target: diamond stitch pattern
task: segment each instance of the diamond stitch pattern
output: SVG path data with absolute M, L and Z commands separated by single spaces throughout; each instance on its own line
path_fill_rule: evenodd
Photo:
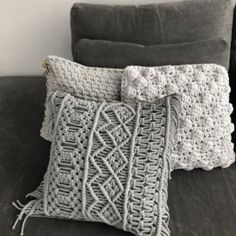
M 29 202 L 20 214 L 43 216 L 81 220 L 96 221 L 115 226 L 139 236 L 169 236 L 169 231 L 168 227 L 169 217 L 167 202 L 167 194 L 168 180 L 170 169 L 169 158 L 175 139 L 175 135 L 178 124 L 178 115 L 180 111 L 180 104 L 177 96 L 169 96 L 151 103 L 122 103 L 96 102 L 83 100 L 62 92 L 57 92 L 49 97 L 52 104 L 61 102 L 60 109 L 51 111 L 57 119 L 54 126 L 54 136 L 52 144 L 50 160 L 47 172 L 41 185 L 36 191 L 27 195 L 36 199 Z M 86 121 L 81 125 L 80 120 Z

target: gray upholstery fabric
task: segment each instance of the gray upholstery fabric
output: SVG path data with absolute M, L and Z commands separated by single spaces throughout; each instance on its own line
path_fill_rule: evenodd
M 230 81 L 231 91 L 231 102 L 233 103 L 234 107 L 235 110 L 236 108 L 236 100 L 235 96 L 236 92 L 236 7 L 234 10 L 234 18 L 232 36 L 231 51 L 230 66 L 229 71 L 229 75 L 231 79 Z M 234 109 L 232 116 L 231 116 L 233 121 L 236 123 L 236 113 Z M 234 133 L 233 138 L 235 142 L 236 140 L 236 133 Z
M 164 44 L 171 44 L 218 38 L 224 38 L 230 45 L 231 36 L 233 9 L 233 4 L 231 0 L 203 0 L 199 1 L 193 0 L 178 2 L 153 4 L 149 5 L 129 6 L 95 5 L 78 3 L 74 4 L 71 10 L 72 52 L 74 53 L 75 46 L 79 39 L 85 38 L 137 43 L 145 45 Z M 228 49 L 228 58 L 226 63 L 228 63 L 230 51 Z
M 18 211 L 10 204 L 18 198 L 23 199 L 25 194 L 35 189 L 39 184 L 46 170 L 49 156 L 49 142 L 43 140 L 39 135 L 43 115 L 45 91 L 45 78 L 33 77 L 5 77 L 0 79 L 0 145 L 1 149 L 0 156 L 0 236 L 15 236 L 19 235 L 20 225 L 14 232 L 10 229 L 15 220 Z M 195 170 L 190 172 L 182 171 L 173 172 L 169 187 L 169 197 L 168 202 L 171 215 L 170 224 L 171 236 L 235 236 L 236 228 L 235 220 L 236 218 L 236 163 L 227 169 L 216 169 L 210 172 Z M 25 235 L 44 236 L 112 236 L 132 236 L 132 234 L 127 233 L 112 227 L 99 223 L 80 222 L 63 220 L 32 218 L 27 224 L 25 230 Z
M 231 51 L 230 64 L 230 68 L 229 72 L 232 77 L 235 76 L 236 76 L 236 7 L 234 10 L 234 16 L 232 32 L 232 36 Z
M 219 38 L 217 39 L 204 40 L 186 43 L 145 46 L 138 44 L 119 42 L 100 40 L 96 40 L 82 39 L 78 41 L 75 47 L 74 56 L 76 61 L 87 66 L 117 68 L 124 68 L 129 65 L 155 66 L 168 65 L 194 64 L 207 63 L 213 63 L 228 67 L 228 53 L 230 46 L 224 39 Z

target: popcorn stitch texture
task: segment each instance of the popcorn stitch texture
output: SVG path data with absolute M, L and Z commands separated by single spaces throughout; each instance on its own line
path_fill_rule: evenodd
M 45 69 L 45 73 L 47 80 L 47 100 L 50 93 L 58 90 L 66 92 L 80 98 L 98 101 L 107 100 L 105 101 L 120 100 L 120 96 L 121 78 L 124 70 L 118 69 L 114 69 L 91 67 L 84 66 L 80 64 L 58 57 L 54 56 L 49 56 L 45 61 L 43 65 Z M 52 108 L 48 108 L 49 104 L 46 100 L 45 107 L 45 116 L 41 131 L 41 136 L 48 141 L 52 141 L 51 125 L 51 121 L 55 118 L 50 117 L 49 110 Z
M 234 130 L 234 126 L 231 122 L 230 115 L 233 111 L 233 107 L 229 102 L 229 95 L 230 91 L 228 74 L 224 67 L 213 64 L 202 64 L 200 65 L 164 66 L 160 67 L 147 67 L 131 66 L 126 68 L 122 78 L 121 99 L 125 101 L 135 100 L 148 101 L 174 93 L 179 94 L 182 106 L 182 111 L 180 119 L 180 126 L 178 134 L 178 141 L 175 146 L 172 157 L 174 164 L 174 169 L 181 169 L 190 170 L 194 168 L 202 168 L 206 170 L 211 170 L 212 168 L 220 166 L 225 168 L 231 165 L 235 160 L 235 154 L 233 150 L 233 144 L 231 141 L 231 134 Z
M 59 112 L 52 145 L 49 166 L 43 182 L 36 191 L 28 195 L 37 198 L 29 202 L 19 215 L 21 220 L 23 213 L 27 217 L 36 215 L 71 219 L 103 222 L 115 226 L 139 236 L 169 236 L 168 226 L 169 220 L 169 215 L 167 203 L 167 191 L 169 172 L 169 156 L 174 143 L 180 109 L 180 104 L 177 96 L 169 96 L 151 103 L 133 103 L 129 104 L 86 101 L 61 92 L 57 92 L 49 99 L 55 104 L 63 103 Z M 22 231 L 24 230 L 24 220 Z

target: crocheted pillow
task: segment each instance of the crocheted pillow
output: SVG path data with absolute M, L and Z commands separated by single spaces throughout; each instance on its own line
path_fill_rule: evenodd
M 231 134 L 234 130 L 234 126 L 231 122 L 230 115 L 233 109 L 232 105 L 229 102 L 229 95 L 230 91 L 228 74 L 224 67 L 213 64 L 203 64 L 201 65 L 165 66 L 159 67 L 143 67 L 133 66 L 127 67 L 122 80 L 122 100 L 126 101 L 135 100 L 146 100 L 150 101 L 158 97 L 165 96 L 172 93 L 176 93 L 180 94 L 180 99 L 183 107 L 181 115 L 180 128 L 178 134 L 178 141 L 174 148 L 172 157 L 175 163 L 174 168 L 190 170 L 194 168 L 201 168 L 208 170 L 218 166 L 227 167 L 235 161 L 235 154 L 233 150 L 233 144 L 231 141 Z
M 64 91 L 81 98 L 97 101 L 105 100 L 109 101 L 116 100 L 120 100 L 120 93 L 121 77 L 124 70 L 118 69 L 114 69 L 91 67 L 84 66 L 80 64 L 58 57 L 54 56 L 49 56 L 45 61 L 43 65 L 45 69 L 45 73 L 47 80 L 47 96 L 46 101 L 48 98 L 48 94 L 54 91 L 59 90 Z M 41 136 L 48 141 L 52 140 L 51 126 L 51 122 L 54 118 L 49 116 L 49 103 L 45 102 L 45 115 L 44 120 L 41 131 Z
M 21 219 L 23 214 L 26 214 L 26 219 L 30 216 L 38 216 L 57 217 L 65 219 L 83 220 L 101 222 L 114 226 L 141 236 L 154 236 L 169 235 L 168 223 L 169 217 L 167 202 L 167 188 L 169 173 L 169 157 L 175 138 L 178 121 L 178 115 L 180 111 L 180 104 L 178 98 L 174 95 L 157 100 L 153 103 L 115 103 L 86 101 L 61 92 L 56 92 L 50 99 L 53 104 L 60 104 L 60 110 L 54 130 L 49 166 L 43 182 L 36 192 L 28 195 L 36 198 L 22 208 L 15 203 L 16 207 L 22 210 L 16 222 Z M 24 220 L 22 231 L 24 230 Z

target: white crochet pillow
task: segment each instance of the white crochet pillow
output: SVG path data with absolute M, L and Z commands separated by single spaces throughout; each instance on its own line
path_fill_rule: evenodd
M 104 100 L 109 101 L 116 100 L 120 100 L 120 96 L 121 78 L 123 73 L 123 69 L 114 69 L 91 67 L 84 66 L 80 64 L 59 57 L 53 56 L 48 56 L 43 65 L 45 69 L 45 73 L 47 80 L 47 96 L 46 100 L 48 100 L 49 94 L 58 90 L 70 93 L 70 94 L 80 98 L 98 101 Z M 50 126 L 52 126 L 54 122 L 50 122 L 55 118 L 49 116 L 49 103 L 45 101 L 45 115 L 42 127 L 40 132 L 42 137 L 50 142 L 52 139 L 52 130 Z
M 122 79 L 121 98 L 123 101 L 136 100 L 134 99 L 150 101 L 158 97 L 162 97 L 174 93 L 179 94 L 182 105 L 181 122 L 176 144 L 172 156 L 175 169 L 181 169 L 190 170 L 194 168 L 202 168 L 206 170 L 211 170 L 212 168 L 220 166 L 225 168 L 231 165 L 235 160 L 235 154 L 233 150 L 233 144 L 231 141 L 231 134 L 234 129 L 230 116 L 232 112 L 233 108 L 229 101 L 229 96 L 230 90 L 228 74 L 224 67 L 213 64 L 202 64 L 200 65 L 164 66 L 160 67 L 147 67 L 131 66 L 126 68 Z

